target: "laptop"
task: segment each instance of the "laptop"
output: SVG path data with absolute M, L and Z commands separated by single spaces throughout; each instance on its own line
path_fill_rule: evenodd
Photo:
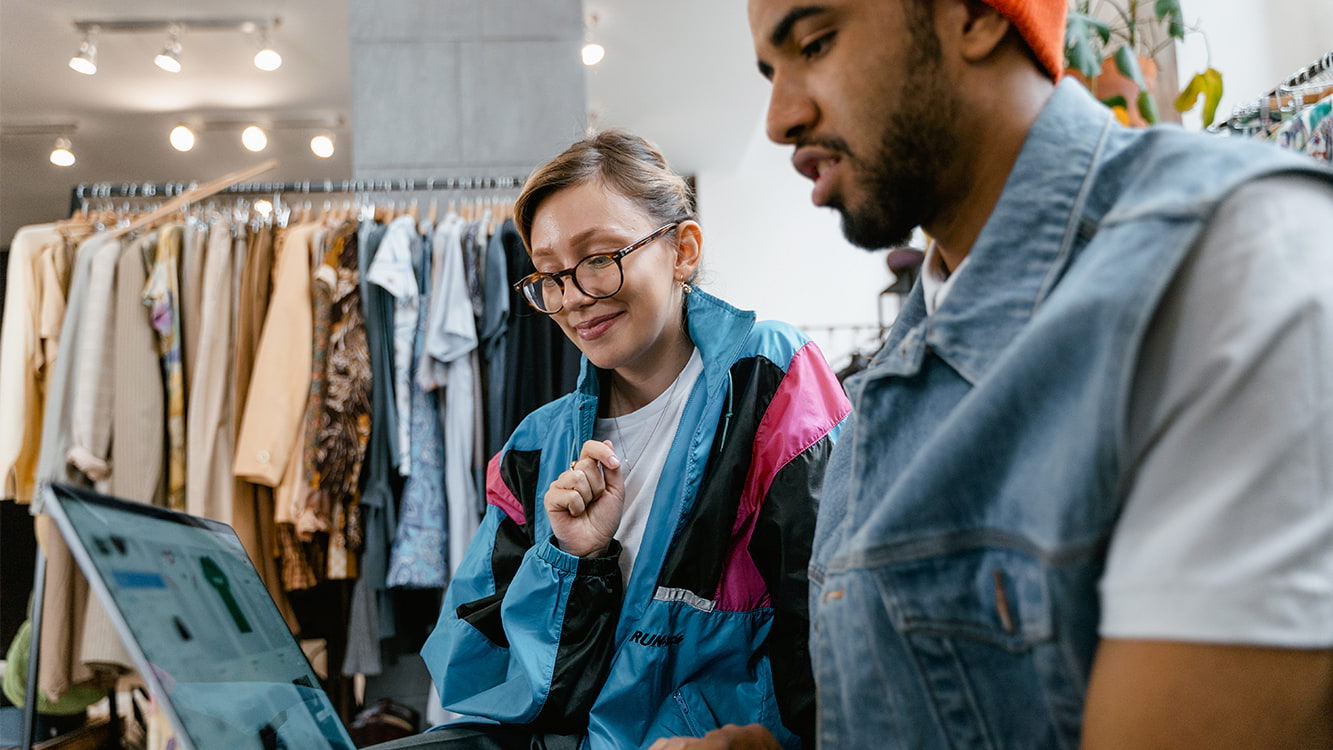
M 54 484 L 47 488 L 47 509 L 92 588 L 96 592 L 146 683 L 176 730 L 178 746 L 186 750 L 274 750 L 279 748 L 352 750 L 355 746 L 234 531 L 220 523 L 156 507 L 119 500 L 81 489 Z

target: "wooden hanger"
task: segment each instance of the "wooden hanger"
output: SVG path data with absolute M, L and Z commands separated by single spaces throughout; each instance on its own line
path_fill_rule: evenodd
M 270 159 L 252 167 L 234 172 L 188 191 L 166 202 L 159 208 L 140 217 L 127 226 L 113 231 L 109 234 L 109 238 L 118 238 L 148 226 L 160 219 L 168 217 L 187 205 L 207 198 L 231 186 L 253 178 L 278 166 L 278 160 Z

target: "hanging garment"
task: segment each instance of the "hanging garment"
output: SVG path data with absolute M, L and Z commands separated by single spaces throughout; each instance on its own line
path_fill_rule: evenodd
M 475 414 L 474 371 L 470 356 L 477 344 L 475 321 L 471 299 L 467 288 L 464 252 L 461 244 L 463 223 L 458 217 L 448 217 L 436 231 L 433 241 L 433 257 L 439 264 L 438 281 L 432 292 L 442 296 L 441 320 L 431 320 L 425 355 L 435 362 L 435 373 L 443 372 L 443 379 L 421 385 L 428 388 L 443 388 L 441 416 L 444 443 L 445 497 L 448 513 L 449 570 L 456 570 L 479 524 L 472 471 Z
M 393 606 L 385 586 L 390 549 L 397 527 L 396 500 L 390 480 L 395 455 L 393 448 L 397 433 L 392 383 L 393 350 L 387 331 L 392 323 L 393 301 L 389 294 L 368 281 L 368 270 L 387 229 L 367 221 L 359 229 L 358 268 L 360 272 L 359 283 L 372 376 L 371 432 L 365 469 L 366 479 L 361 503 L 364 528 L 364 550 L 361 561 L 361 576 L 354 586 L 349 620 L 347 651 L 341 668 L 344 675 L 376 675 L 382 672 L 380 639 L 393 636 L 395 629 Z
M 111 471 L 111 444 L 114 414 L 115 379 L 112 367 L 117 280 L 116 271 L 122 251 L 120 241 L 110 241 L 99 247 L 91 260 L 78 345 L 74 351 L 71 420 L 71 440 L 67 453 L 67 461 L 102 491 L 108 491 Z
M 521 293 L 511 287 L 509 328 L 505 348 L 505 369 L 502 435 L 508 436 L 526 415 L 572 389 L 577 381 L 581 353 L 549 317 L 532 309 L 523 299 Z M 518 280 L 536 271 L 516 232 L 512 234 L 501 230 L 507 258 L 507 278 Z
M 394 366 L 393 378 L 398 429 L 397 458 L 399 474 L 409 476 L 411 472 L 410 453 L 410 422 L 411 402 L 409 381 L 411 377 L 413 346 L 420 306 L 417 296 L 418 285 L 413 271 L 412 254 L 417 241 L 416 221 L 411 216 L 401 216 L 390 223 L 368 272 L 370 282 L 388 291 L 394 298 L 393 336 Z
M 503 408 L 506 377 L 504 356 L 510 309 L 510 291 L 505 256 L 504 233 L 509 233 L 517 241 L 517 230 L 511 220 L 505 220 L 487 243 L 484 278 L 484 308 L 479 330 L 483 378 L 485 386 L 485 421 L 484 455 L 490 456 L 499 451 L 508 435 L 504 428 Z
M 164 227 L 159 234 L 156 258 L 144 291 L 144 303 L 151 308 L 153 329 L 157 334 L 158 349 L 162 362 L 166 392 L 168 450 L 167 457 L 168 506 L 175 510 L 185 510 L 186 504 L 186 432 L 185 417 L 186 400 L 181 343 L 181 312 L 178 301 L 177 268 L 181 247 L 183 229 L 180 224 Z
M 195 368 L 190 373 L 188 393 L 187 450 L 187 512 L 233 525 L 233 495 L 234 481 L 231 471 L 234 440 L 231 393 L 233 354 L 233 274 L 235 263 L 232 233 L 228 221 L 215 219 L 208 228 L 199 295 L 195 300 L 198 337 L 193 347 Z M 196 230 L 196 236 L 203 236 L 203 230 Z
M 301 225 L 286 229 L 275 252 L 272 296 L 265 315 L 236 449 L 234 472 L 237 477 L 270 487 L 280 487 L 295 453 L 297 470 L 300 475 L 299 451 L 303 443 L 298 442 L 304 415 L 311 369 L 312 335 L 309 246 L 315 225 Z M 275 499 L 275 516 L 279 522 L 291 523 L 290 505 L 280 491 Z
M 121 498 L 157 505 L 165 505 L 167 501 L 165 466 L 165 386 L 149 309 L 142 304 L 142 291 L 157 252 L 157 234 L 147 234 L 131 242 L 122 250 L 117 266 L 117 280 L 114 318 L 114 342 L 111 371 L 115 386 L 112 412 L 113 462 L 127 469 L 111 472 L 110 493 Z
M 328 300 L 328 331 L 325 380 L 326 390 L 322 403 L 323 414 L 318 423 L 320 474 L 319 490 L 332 507 L 328 577 L 334 581 L 358 577 L 356 553 L 363 547 L 359 483 L 370 435 L 371 369 L 359 289 L 357 226 L 347 222 L 338 229 L 316 279 L 316 286 L 328 287 L 320 294 Z
M 217 246 L 212 240 L 208 223 L 192 215 L 184 221 L 182 245 L 178 268 L 179 277 L 177 305 L 181 312 L 181 333 L 182 367 L 187 392 L 192 385 L 195 375 L 200 342 L 203 311 L 202 299 L 204 295 L 207 254 Z M 187 410 L 190 401 L 187 394 Z
M 233 399 L 233 435 L 239 435 L 263 322 L 268 308 L 272 285 L 274 248 L 281 229 L 265 225 L 250 227 L 247 236 L 248 243 L 240 273 L 236 309 L 235 363 L 232 387 Z M 277 554 L 279 544 L 272 488 L 237 478 L 234 484 L 233 516 L 235 529 L 289 627 L 296 633 L 297 622 L 281 582 L 281 574 Z
M 439 400 L 413 377 L 411 381 L 412 474 L 408 477 L 403 492 L 398 528 L 392 549 L 386 583 L 387 587 L 420 588 L 443 588 L 448 582 L 449 523 L 445 499 L 445 467 L 446 453 L 438 407 Z M 414 362 L 420 362 L 427 336 L 427 316 L 419 316 L 415 342 Z M 420 292 L 421 306 L 428 309 L 432 295 L 423 280 L 431 277 L 429 255 L 417 253 L 422 258 L 423 282 Z
M 44 400 L 38 377 L 38 366 L 42 357 L 38 332 L 40 296 L 34 265 L 43 247 L 59 242 L 60 238 L 53 224 L 28 226 L 19 230 L 12 240 L 7 266 L 3 321 L 0 325 L 0 498 L 15 498 L 22 502 L 31 502 L 37 465 Z

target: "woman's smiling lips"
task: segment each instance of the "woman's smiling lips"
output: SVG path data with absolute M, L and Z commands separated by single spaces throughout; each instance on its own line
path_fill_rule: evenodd
M 600 316 L 578 323 L 573 326 L 581 339 L 587 341 L 593 340 L 602 337 L 614 324 L 623 313 L 623 311 Z

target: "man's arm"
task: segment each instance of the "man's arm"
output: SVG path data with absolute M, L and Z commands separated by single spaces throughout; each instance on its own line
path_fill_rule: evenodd
M 1083 735 L 1083 750 L 1207 748 L 1211 750 L 1240 750 L 1278 748 L 1289 750 L 1333 748 L 1333 650 L 1305 650 L 1129 640 L 1104 640 L 1098 649 L 1085 708 Z

